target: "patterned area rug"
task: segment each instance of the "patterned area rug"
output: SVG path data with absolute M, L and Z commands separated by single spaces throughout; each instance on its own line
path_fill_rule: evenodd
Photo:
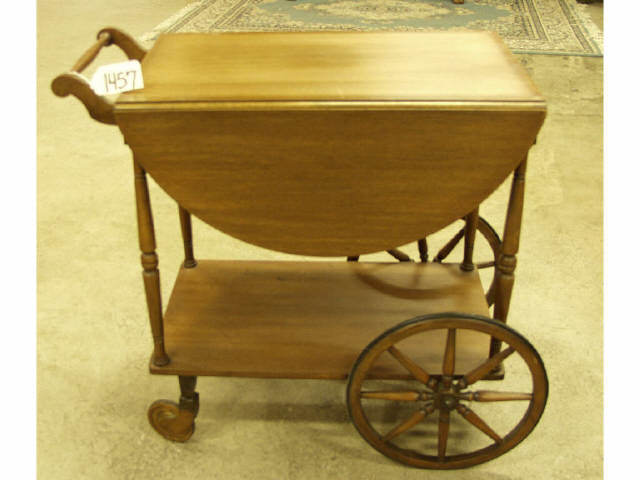
M 150 32 L 143 36 L 142 41 L 151 42 L 161 33 L 174 32 L 257 31 L 377 30 L 418 31 L 448 30 L 491 30 L 497 32 L 515 53 L 527 53 L 602 56 L 602 33 L 575 0 L 468 0 L 462 5 L 455 5 L 449 0 L 202 0 L 189 5 Z

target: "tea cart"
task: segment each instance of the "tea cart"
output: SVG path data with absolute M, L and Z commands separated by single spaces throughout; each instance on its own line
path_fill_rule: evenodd
M 521 442 L 536 427 L 545 407 L 549 387 L 543 362 L 532 344 L 506 324 L 513 284 L 523 207 L 526 159 L 545 117 L 546 104 L 516 60 L 496 35 L 483 32 L 453 33 L 260 33 L 162 34 L 148 52 L 126 34 L 108 27 L 70 71 L 57 77 L 51 85 L 57 96 L 76 95 L 99 123 L 117 124 L 132 151 L 141 262 L 154 348 L 150 363 L 150 373 L 179 376 L 180 403 L 159 400 L 147 412 L 152 427 L 169 440 L 184 442 L 192 436 L 199 405 L 197 376 L 233 376 L 279 378 L 347 379 L 347 408 L 357 430 L 370 445 L 391 459 L 419 468 L 450 469 L 472 466 L 497 457 Z M 147 182 L 148 173 L 177 204 L 186 254 L 165 311 L 162 307 L 154 229 Z M 343 260 L 275 261 L 196 260 L 192 243 L 191 215 L 237 239 L 276 251 L 315 257 L 339 257 Z M 145 88 L 120 94 L 115 101 L 96 95 L 80 72 L 90 64 L 103 46 L 117 44 L 130 59 L 141 60 Z M 479 205 L 512 174 L 512 183 L 502 238 L 479 214 Z M 426 238 L 458 221 L 461 226 L 431 259 Z M 389 262 L 367 262 L 359 256 L 387 251 Z M 418 261 L 397 248 L 417 241 Z M 474 250 L 481 241 L 491 257 L 474 262 Z M 478 271 L 494 271 L 484 288 Z M 521 387 L 502 387 L 511 377 Z

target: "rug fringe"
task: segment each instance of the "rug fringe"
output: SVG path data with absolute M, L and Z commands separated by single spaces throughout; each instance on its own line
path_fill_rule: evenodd
M 602 55 L 604 54 L 604 49 L 603 32 L 593 21 L 587 12 L 588 5 L 580 4 L 574 1 L 573 6 L 574 12 L 579 19 L 582 25 L 599 50 Z

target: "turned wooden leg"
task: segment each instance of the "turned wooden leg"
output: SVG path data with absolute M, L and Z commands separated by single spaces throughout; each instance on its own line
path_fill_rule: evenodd
M 143 268 L 143 277 L 150 323 L 154 344 L 153 363 L 157 366 L 165 366 L 171 361 L 165 351 L 160 286 L 158 264 L 158 257 L 155 251 L 156 246 L 152 215 L 145 170 L 134 160 L 134 172 L 139 241 L 141 253 L 141 261 Z
M 182 234 L 184 246 L 185 259 L 183 264 L 184 268 L 194 268 L 197 264 L 197 263 L 194 257 L 193 247 L 192 232 L 191 216 L 189 212 L 180 206 L 178 206 Z
M 148 418 L 151 425 L 160 435 L 172 441 L 183 442 L 187 441 L 192 435 L 195 429 L 195 421 L 199 408 L 199 395 L 195 390 L 197 377 L 193 376 L 179 376 L 179 381 L 181 393 L 179 404 L 168 400 L 158 400 L 151 405 L 148 411 Z
M 514 172 L 502 244 L 502 250 L 497 263 L 495 300 L 493 318 L 506 323 L 508 314 L 511 296 L 515 279 L 514 274 L 517 262 L 516 255 L 518 251 L 523 209 L 525 182 L 526 158 Z M 492 339 L 490 351 L 490 356 L 500 352 L 501 344 L 497 339 Z

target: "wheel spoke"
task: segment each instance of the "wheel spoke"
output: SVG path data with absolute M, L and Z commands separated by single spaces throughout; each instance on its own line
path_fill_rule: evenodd
M 442 408 L 440 411 L 438 433 L 438 457 L 440 461 L 444 461 L 446 451 L 449 429 L 450 414 L 448 410 Z
M 422 238 L 418 240 L 418 247 L 420 259 L 420 261 L 424 263 L 428 261 L 428 249 L 427 240 L 426 238 Z
M 416 412 L 404 422 L 400 424 L 395 427 L 385 435 L 382 439 L 385 442 L 387 442 L 412 428 L 422 421 L 427 415 L 433 411 L 432 406 L 429 409 Z
M 415 467 L 438 469 L 465 468 L 488 461 L 512 449 L 528 436 L 542 415 L 548 395 L 548 381 L 543 362 L 536 350 L 517 332 L 489 318 L 462 313 L 445 312 L 416 318 L 391 328 L 367 346 L 352 368 L 347 390 L 347 403 L 350 415 L 356 428 L 365 440 L 387 457 Z M 463 365 L 463 340 L 468 331 L 488 339 L 497 339 L 504 345 L 468 366 Z M 507 368 L 517 354 L 520 386 L 490 386 L 485 380 L 500 376 L 504 364 Z M 427 362 L 426 350 L 413 352 L 408 347 L 424 340 L 422 334 L 432 335 L 437 345 L 429 357 L 436 355 L 434 366 Z M 388 377 L 406 381 L 379 383 L 368 380 L 379 376 L 378 368 L 388 369 Z M 388 407 L 394 407 L 394 415 L 386 420 Z M 424 438 L 430 429 L 434 435 L 431 442 Z M 457 432 L 464 436 L 459 446 Z M 447 258 L 452 259 L 461 245 Z M 466 381 L 474 384 L 467 387 Z
M 393 401 L 409 401 L 407 402 L 422 400 L 426 400 L 426 398 L 421 392 L 415 391 L 362 391 L 360 395 L 361 398 L 372 399 L 388 400 Z
M 438 253 L 434 259 L 434 262 L 442 262 L 453 250 L 461 240 L 464 236 L 465 230 L 463 227 Z
M 503 361 L 516 351 L 513 347 L 508 347 L 508 348 L 494 355 L 478 367 L 465 375 L 461 381 L 463 384 L 463 388 L 469 385 L 471 385 L 485 377 Z
M 459 405 L 455 408 L 462 416 L 466 420 L 481 431 L 498 443 L 502 441 L 502 438 L 492 429 L 474 412 L 470 409 L 463 405 Z
M 394 358 L 412 374 L 415 379 L 425 384 L 429 381 L 430 375 L 426 372 L 418 365 L 412 360 L 399 351 L 395 346 L 390 346 L 388 351 Z
M 530 401 L 533 397 L 533 393 L 517 392 L 487 391 L 477 391 L 475 392 L 470 391 L 466 392 L 462 392 L 455 394 L 456 398 L 468 401 L 487 402 L 510 401 Z
M 456 329 L 449 328 L 448 330 L 442 371 L 444 376 L 453 376 L 455 368 L 455 349 L 456 333 Z
M 531 400 L 533 397 L 532 393 L 514 392 L 488 391 L 478 391 L 473 393 L 473 401 L 484 402 L 510 401 L 514 401 Z
M 402 262 L 411 262 L 413 261 L 408 255 L 401 251 L 396 249 L 389 249 L 391 250 L 387 250 L 387 252 L 399 261 Z

